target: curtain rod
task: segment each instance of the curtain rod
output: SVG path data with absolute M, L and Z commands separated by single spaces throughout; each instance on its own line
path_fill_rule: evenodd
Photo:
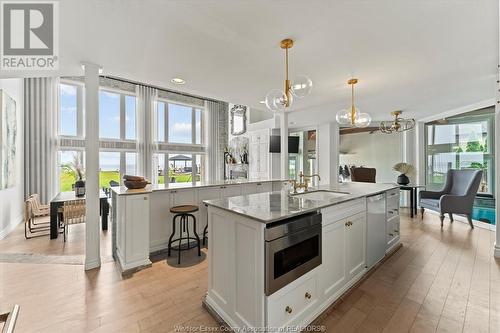
M 122 78 L 113 76 L 100 75 L 100 77 L 106 78 L 131 84 L 147 86 L 153 88 L 166 92 L 180 95 L 192 98 L 195 98 L 208 101 L 217 102 L 224 102 L 226 101 L 222 101 L 195 95 L 171 90 L 157 86 L 143 83 Z

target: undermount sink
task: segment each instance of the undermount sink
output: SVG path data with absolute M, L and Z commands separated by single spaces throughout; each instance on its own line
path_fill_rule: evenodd
M 350 194 L 346 192 L 329 191 L 321 190 L 317 190 L 319 191 L 314 191 L 301 193 L 297 194 L 293 194 L 294 197 L 303 198 L 310 200 L 323 201 L 342 197 Z

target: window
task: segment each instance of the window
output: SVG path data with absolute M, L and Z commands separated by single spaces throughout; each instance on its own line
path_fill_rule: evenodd
M 99 187 L 110 187 L 110 181 L 113 181 L 117 183 L 121 183 L 120 166 L 120 152 L 100 152 L 99 155 L 100 168 L 99 173 Z
M 156 122 L 157 120 L 157 141 L 161 143 L 178 144 L 187 144 L 200 145 L 204 143 L 203 136 L 203 109 L 195 107 L 177 104 L 164 101 L 159 101 L 157 105 Z
M 478 193 L 478 197 L 475 201 L 472 218 L 495 224 L 493 205 L 491 203 L 495 191 L 494 154 L 494 108 L 487 108 L 451 117 L 443 120 L 425 124 L 425 134 L 426 182 L 428 190 L 439 190 L 444 186 L 447 171 L 451 169 L 483 169 L 483 176 Z
M 136 129 L 137 125 L 136 116 L 136 97 L 134 96 L 121 93 L 104 90 L 100 90 L 99 95 L 99 134 L 101 139 L 128 140 L 136 140 Z
M 120 139 L 120 95 L 115 93 L 109 92 L 102 89 L 99 93 L 99 134 L 100 138 L 115 139 Z
M 59 88 L 60 105 L 59 114 L 59 135 L 70 136 L 78 136 L 78 87 L 75 85 L 65 84 L 61 84 Z
M 168 139 L 169 143 L 184 143 L 188 144 L 193 143 L 192 136 L 193 129 L 192 120 L 192 108 L 175 104 L 169 103 L 168 106 Z
M 137 153 L 131 153 L 127 152 L 126 154 L 125 152 L 125 164 L 126 162 L 125 170 L 125 174 L 130 175 L 137 175 Z
M 200 109 L 195 109 L 195 144 L 201 144 L 202 142 L 202 110 Z
M 154 156 L 156 163 L 157 174 L 156 175 L 158 184 L 171 183 L 193 182 L 200 181 L 205 177 L 205 154 L 165 153 L 159 153 Z
M 127 95 L 125 97 L 125 133 L 125 139 L 130 140 L 136 140 L 136 97 Z
M 157 141 L 161 142 L 165 142 L 166 141 L 165 132 L 166 125 L 165 121 L 166 119 L 165 115 L 166 111 L 166 103 L 162 102 L 158 102 L 157 107 Z
M 63 150 L 58 152 L 59 179 L 59 189 L 61 192 L 73 190 L 73 186 L 76 180 L 78 180 L 78 170 L 84 170 L 84 151 L 68 150 Z

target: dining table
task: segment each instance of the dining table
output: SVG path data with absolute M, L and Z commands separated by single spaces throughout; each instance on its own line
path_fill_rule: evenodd
M 64 204 L 66 202 L 85 199 L 85 196 L 76 196 L 74 191 L 59 192 L 50 202 L 50 239 L 57 239 L 59 232 L 59 220 L 60 210 Z M 109 206 L 108 197 L 103 190 L 100 190 L 100 212 L 102 228 L 103 231 L 108 229 L 108 224 Z

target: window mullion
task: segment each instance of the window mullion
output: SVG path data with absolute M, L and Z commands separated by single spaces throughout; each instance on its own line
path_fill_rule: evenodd
M 165 136 L 164 141 L 165 143 L 169 143 L 169 103 L 164 102 L 164 123 L 165 128 L 164 130 Z
M 191 126 L 192 126 L 191 130 L 192 144 L 196 144 L 196 112 L 194 106 L 191 110 Z
M 126 120 L 125 101 L 125 96 L 124 94 L 120 94 L 120 138 L 121 140 L 125 140 L 126 136 L 126 132 L 125 134 L 126 128 Z

